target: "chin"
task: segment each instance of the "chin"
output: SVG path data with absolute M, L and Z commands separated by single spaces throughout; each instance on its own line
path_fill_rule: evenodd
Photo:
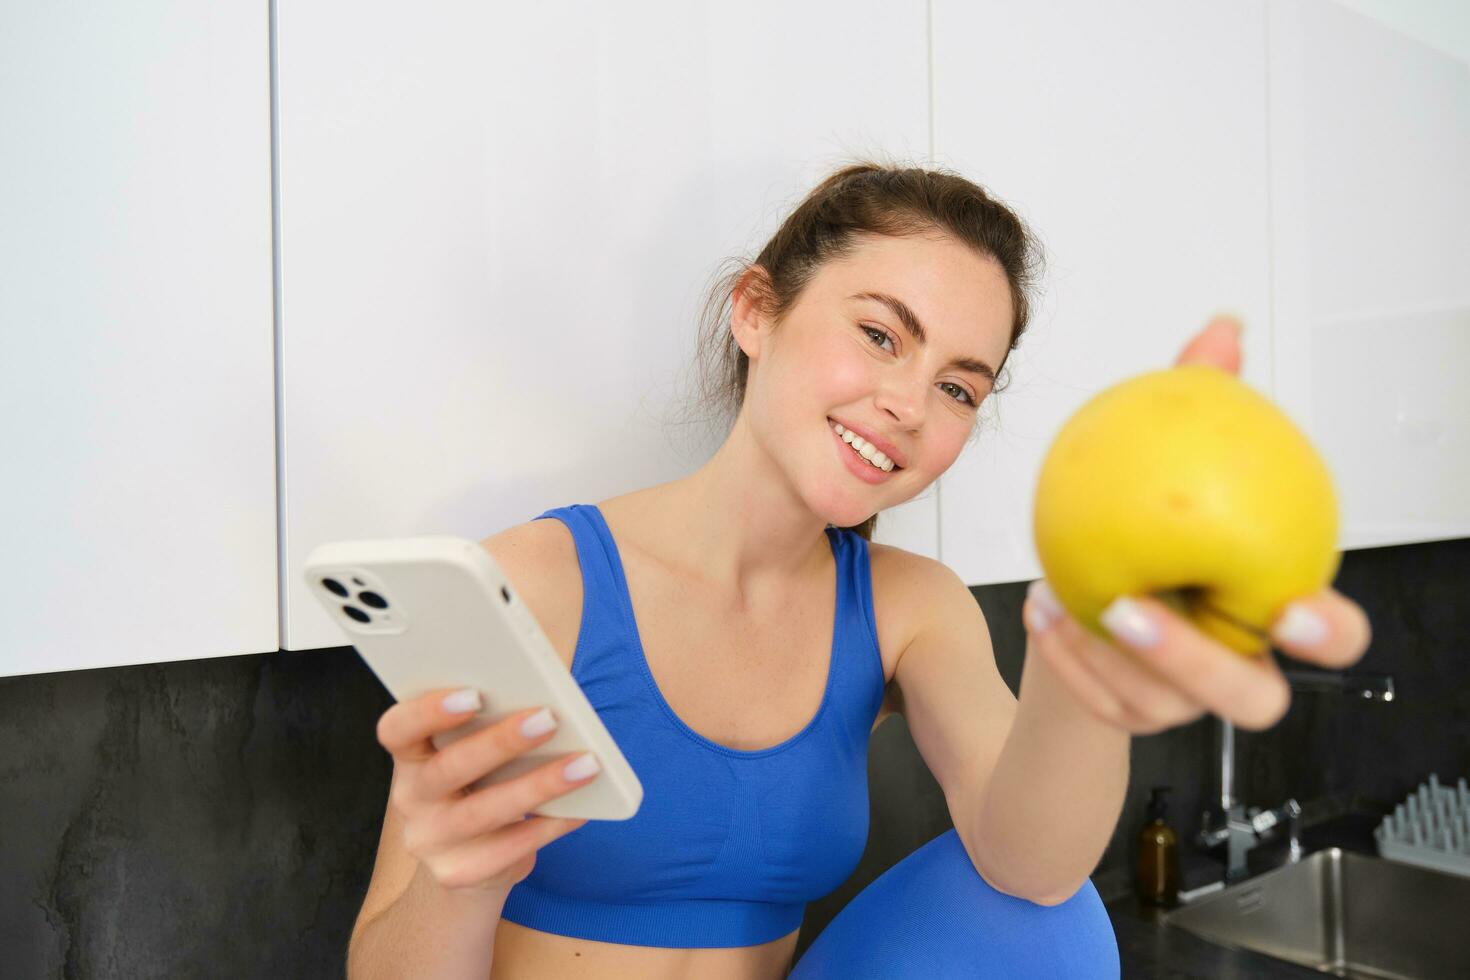
M 840 505 L 813 508 L 814 512 L 827 523 L 839 527 L 853 527 L 862 523 L 872 516 L 876 512 L 867 507 L 844 506 Z

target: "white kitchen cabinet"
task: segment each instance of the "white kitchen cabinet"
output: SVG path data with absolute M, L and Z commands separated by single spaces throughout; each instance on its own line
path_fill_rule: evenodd
M 704 288 L 724 257 L 750 257 L 804 192 L 832 166 L 868 151 L 952 167 L 980 181 L 1029 220 L 1047 249 L 1047 275 L 1029 334 L 1007 365 L 1012 385 L 986 405 L 986 433 L 934 490 L 884 514 L 877 539 L 944 559 L 972 584 L 1035 578 L 1029 503 L 1041 457 L 1058 426 L 1097 389 L 1171 360 L 1182 342 L 1219 309 L 1245 318 L 1245 380 L 1279 402 L 1324 450 L 1343 490 L 1345 548 L 1470 534 L 1470 397 L 1452 375 L 1470 354 L 1470 70 L 1464 60 L 1327 0 L 968 4 L 948 0 L 722 7 L 709 2 L 505 8 L 442 0 L 407 16 L 387 3 L 290 5 L 279 12 L 281 493 L 277 498 L 271 271 L 271 141 L 268 10 L 237 2 L 178 13 L 164 4 L 7 4 L 0 14 L 0 254 L 8 273 L 0 298 L 0 434 L 10 469 L 0 675 L 338 645 L 346 639 L 305 594 L 298 568 L 314 543 L 344 537 L 444 532 L 480 537 L 560 504 L 590 501 L 687 473 L 707 457 L 722 433 L 678 422 Z
M 150 0 L 60 4 L 28 0 L 0 5 L 0 258 L 0 447 L 4 456 L 4 561 L 0 573 L 0 676 L 253 653 L 276 649 L 278 636 L 274 428 L 268 7 L 259 3 L 172 4 Z
M 347 639 L 306 592 L 299 567 L 314 544 L 340 538 L 450 532 L 476 540 L 556 506 L 589 502 L 682 475 L 702 464 L 721 436 L 667 418 L 692 366 L 696 319 L 705 286 L 724 256 L 753 255 L 800 196 L 837 163 L 870 150 L 922 162 L 928 139 L 926 8 L 924 2 L 714 3 L 499 5 L 443 0 L 413 7 L 340 2 L 282 6 L 278 24 L 285 610 L 281 647 L 303 649 L 343 644 Z M 937 553 L 933 492 L 887 516 L 877 538 L 928 554 Z
M 1032 496 L 1041 461 L 1060 424 L 1096 392 L 1137 372 L 1170 366 L 1180 347 L 1217 312 L 1232 311 L 1245 321 L 1243 380 L 1268 395 L 1272 367 L 1264 13 L 1260 0 L 1166 0 L 1121 4 L 1066 0 L 1013 4 L 934 0 L 934 146 L 936 163 L 955 166 L 1015 208 L 1037 233 L 1046 249 L 1046 274 L 1030 328 L 1006 364 L 1011 385 L 982 408 L 986 431 L 940 481 L 940 557 L 970 585 L 1039 578 L 1031 531 Z
M 1343 521 L 1342 548 L 1359 548 L 1470 536 L 1470 390 L 1462 379 L 1470 358 L 1470 63 L 1374 19 L 1326 0 L 1283 0 L 1268 6 L 1276 397 L 1322 450 L 1337 480 Z

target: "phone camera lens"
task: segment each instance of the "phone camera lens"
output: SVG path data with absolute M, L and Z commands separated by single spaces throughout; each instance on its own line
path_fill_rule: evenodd
M 371 617 L 366 613 L 353 606 L 348 605 L 344 605 L 343 610 L 348 616 L 357 621 L 363 623 L 367 623 L 371 622 Z
M 363 591 L 358 594 L 358 601 L 372 608 L 379 609 L 385 609 L 388 605 L 387 601 L 377 593 L 369 591 Z
M 325 577 L 322 581 L 323 586 L 336 595 L 340 597 L 347 597 L 349 593 L 348 589 L 334 579 Z

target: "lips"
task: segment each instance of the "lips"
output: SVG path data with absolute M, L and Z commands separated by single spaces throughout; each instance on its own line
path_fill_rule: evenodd
M 842 438 L 830 425 L 829 432 L 843 466 L 856 478 L 870 485 L 880 485 L 898 477 L 899 469 L 895 466 L 886 471 L 875 466 L 863 458 L 854 450 L 853 446 Z
M 873 445 L 893 462 L 895 470 L 904 468 L 907 464 L 907 459 L 894 445 L 864 426 L 852 424 L 841 418 L 829 417 L 828 421 L 837 423 Z

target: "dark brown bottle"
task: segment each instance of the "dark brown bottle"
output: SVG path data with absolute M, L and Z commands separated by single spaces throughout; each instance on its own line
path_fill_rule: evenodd
M 1158 786 L 1153 788 L 1148 810 L 1148 822 L 1141 833 L 1138 866 L 1138 892 L 1143 904 L 1158 906 L 1173 906 L 1177 904 L 1179 884 L 1178 841 L 1176 833 L 1165 820 L 1167 802 L 1164 797 L 1172 788 L 1168 786 Z

